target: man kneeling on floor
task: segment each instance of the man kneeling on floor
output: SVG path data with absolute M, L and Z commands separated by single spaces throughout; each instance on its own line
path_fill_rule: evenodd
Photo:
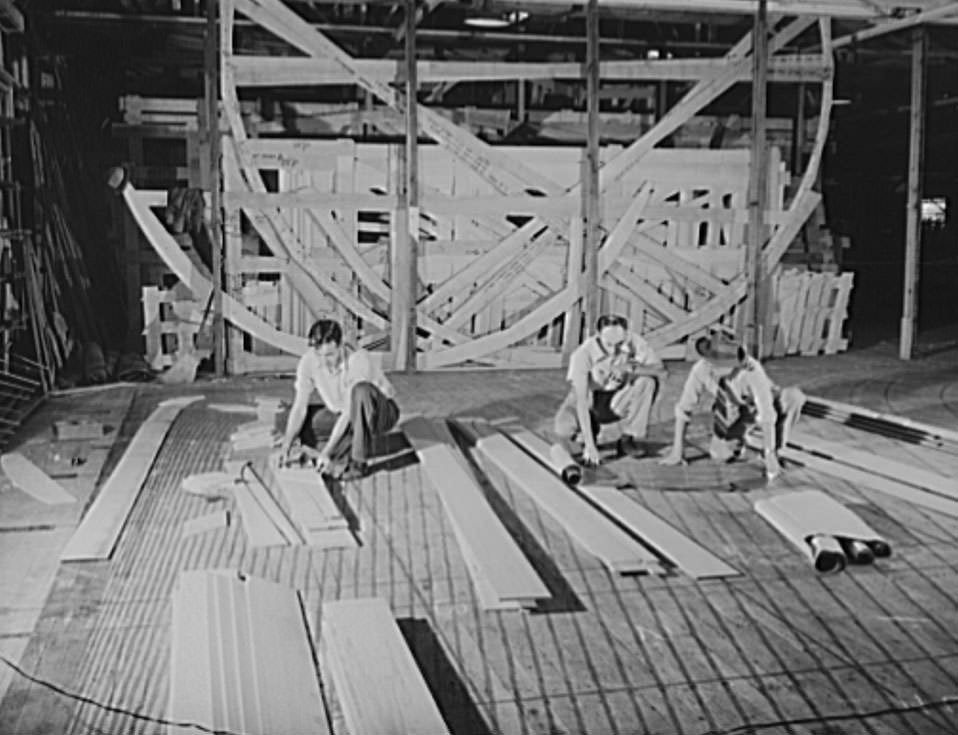
M 316 460 L 317 470 L 335 478 L 354 479 L 364 476 L 368 471 L 367 461 L 380 438 L 396 424 L 400 411 L 394 400 L 395 391 L 378 364 L 367 351 L 344 345 L 340 323 L 322 318 L 311 326 L 308 335 L 309 348 L 299 361 L 296 373 L 294 401 L 288 417 L 279 460 L 285 464 L 297 439 L 305 446 L 319 451 Z M 309 404 L 314 390 L 319 394 L 322 405 Z M 318 447 L 322 436 L 325 445 Z
M 787 442 L 789 432 L 798 419 L 805 401 L 805 394 L 798 387 L 780 388 L 772 382 L 759 361 L 748 354 L 745 347 L 716 336 L 698 338 L 694 346 L 700 358 L 692 367 L 676 407 L 673 446 L 660 461 L 663 465 L 674 465 L 684 462 L 683 455 L 685 430 L 702 394 L 712 395 L 712 433 L 709 449 L 710 456 L 715 460 L 728 462 L 739 458 L 744 446 L 746 433 L 755 427 L 760 429 L 766 473 L 770 480 L 781 472 L 777 453 Z
M 587 464 L 598 464 L 600 460 L 597 444 L 597 437 L 602 424 L 618 423 L 621 429 L 618 445 L 620 455 L 633 452 L 646 437 L 650 413 L 660 385 L 666 374 L 665 367 L 655 352 L 641 336 L 629 330 L 626 318 L 614 315 L 602 315 L 597 322 L 597 333 L 583 342 L 571 355 L 567 377 L 572 387 L 556 414 L 554 429 L 557 438 L 570 454 L 577 454 L 581 443 L 583 461 Z

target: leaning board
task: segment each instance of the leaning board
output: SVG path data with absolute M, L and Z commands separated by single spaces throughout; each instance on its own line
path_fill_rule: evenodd
M 359 735 L 446 735 L 448 730 L 417 665 L 403 638 L 386 601 L 378 598 L 326 602 L 322 606 L 322 638 L 324 659 L 332 671 L 335 691 L 343 709 L 349 732 Z

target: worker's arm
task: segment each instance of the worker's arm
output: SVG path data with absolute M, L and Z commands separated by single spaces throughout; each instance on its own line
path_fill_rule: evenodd
M 350 413 L 344 410 L 338 417 L 324 446 L 316 463 L 316 469 L 321 472 L 327 469 L 330 465 L 332 460 L 331 453 L 344 434 L 349 425 L 350 419 Z
M 584 445 L 583 458 L 586 464 L 599 464 L 600 459 L 595 437 L 593 433 L 589 402 L 589 388 L 587 378 L 580 380 L 575 380 L 573 384 L 576 400 L 576 412 L 580 431 Z
M 674 409 L 675 418 L 672 446 L 659 462 L 664 465 L 677 465 L 684 462 L 683 454 L 685 433 L 692 414 L 703 392 L 714 394 L 717 389 L 717 383 L 710 365 L 702 359 L 694 364 L 686 380 L 680 397 Z
M 756 420 L 761 430 L 763 446 L 763 454 L 767 476 L 771 479 L 779 474 L 781 470 L 777 455 L 775 429 L 776 414 L 772 389 L 772 385 L 760 366 L 750 371 L 749 376 L 749 381 L 752 393 L 756 406 Z
M 309 391 L 305 390 L 298 381 L 293 403 L 287 419 L 285 431 L 280 452 L 280 463 L 286 463 L 291 448 L 301 430 L 308 411 Z

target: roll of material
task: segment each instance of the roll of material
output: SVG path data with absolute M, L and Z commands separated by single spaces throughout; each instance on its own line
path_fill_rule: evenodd
M 834 536 L 820 535 L 809 537 L 807 543 L 810 548 L 810 554 L 815 570 L 821 573 L 836 573 L 842 571 L 846 566 L 848 561 L 841 543 Z
M 565 448 L 559 444 L 555 443 L 550 446 L 550 460 L 553 468 L 565 482 L 571 485 L 576 485 L 582 480 L 582 469 L 574 460 Z

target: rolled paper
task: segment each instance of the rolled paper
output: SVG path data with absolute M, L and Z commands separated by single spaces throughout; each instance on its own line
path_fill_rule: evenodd
M 841 539 L 840 543 L 850 563 L 855 564 L 868 564 L 873 562 L 875 558 L 875 554 L 868 544 L 862 541 L 854 539 Z
M 550 460 L 554 469 L 561 477 L 565 482 L 571 485 L 576 485 L 581 481 L 582 475 L 582 470 L 564 447 L 559 444 L 555 443 L 550 446 Z
M 867 542 L 872 552 L 876 558 L 882 558 L 889 557 L 892 552 L 890 545 L 886 542 L 882 540 L 872 540 Z
M 816 535 L 809 538 L 807 542 L 812 552 L 812 559 L 814 567 L 817 571 L 822 573 L 839 572 L 843 570 L 848 562 L 841 545 L 837 539 L 831 536 L 823 535 Z

